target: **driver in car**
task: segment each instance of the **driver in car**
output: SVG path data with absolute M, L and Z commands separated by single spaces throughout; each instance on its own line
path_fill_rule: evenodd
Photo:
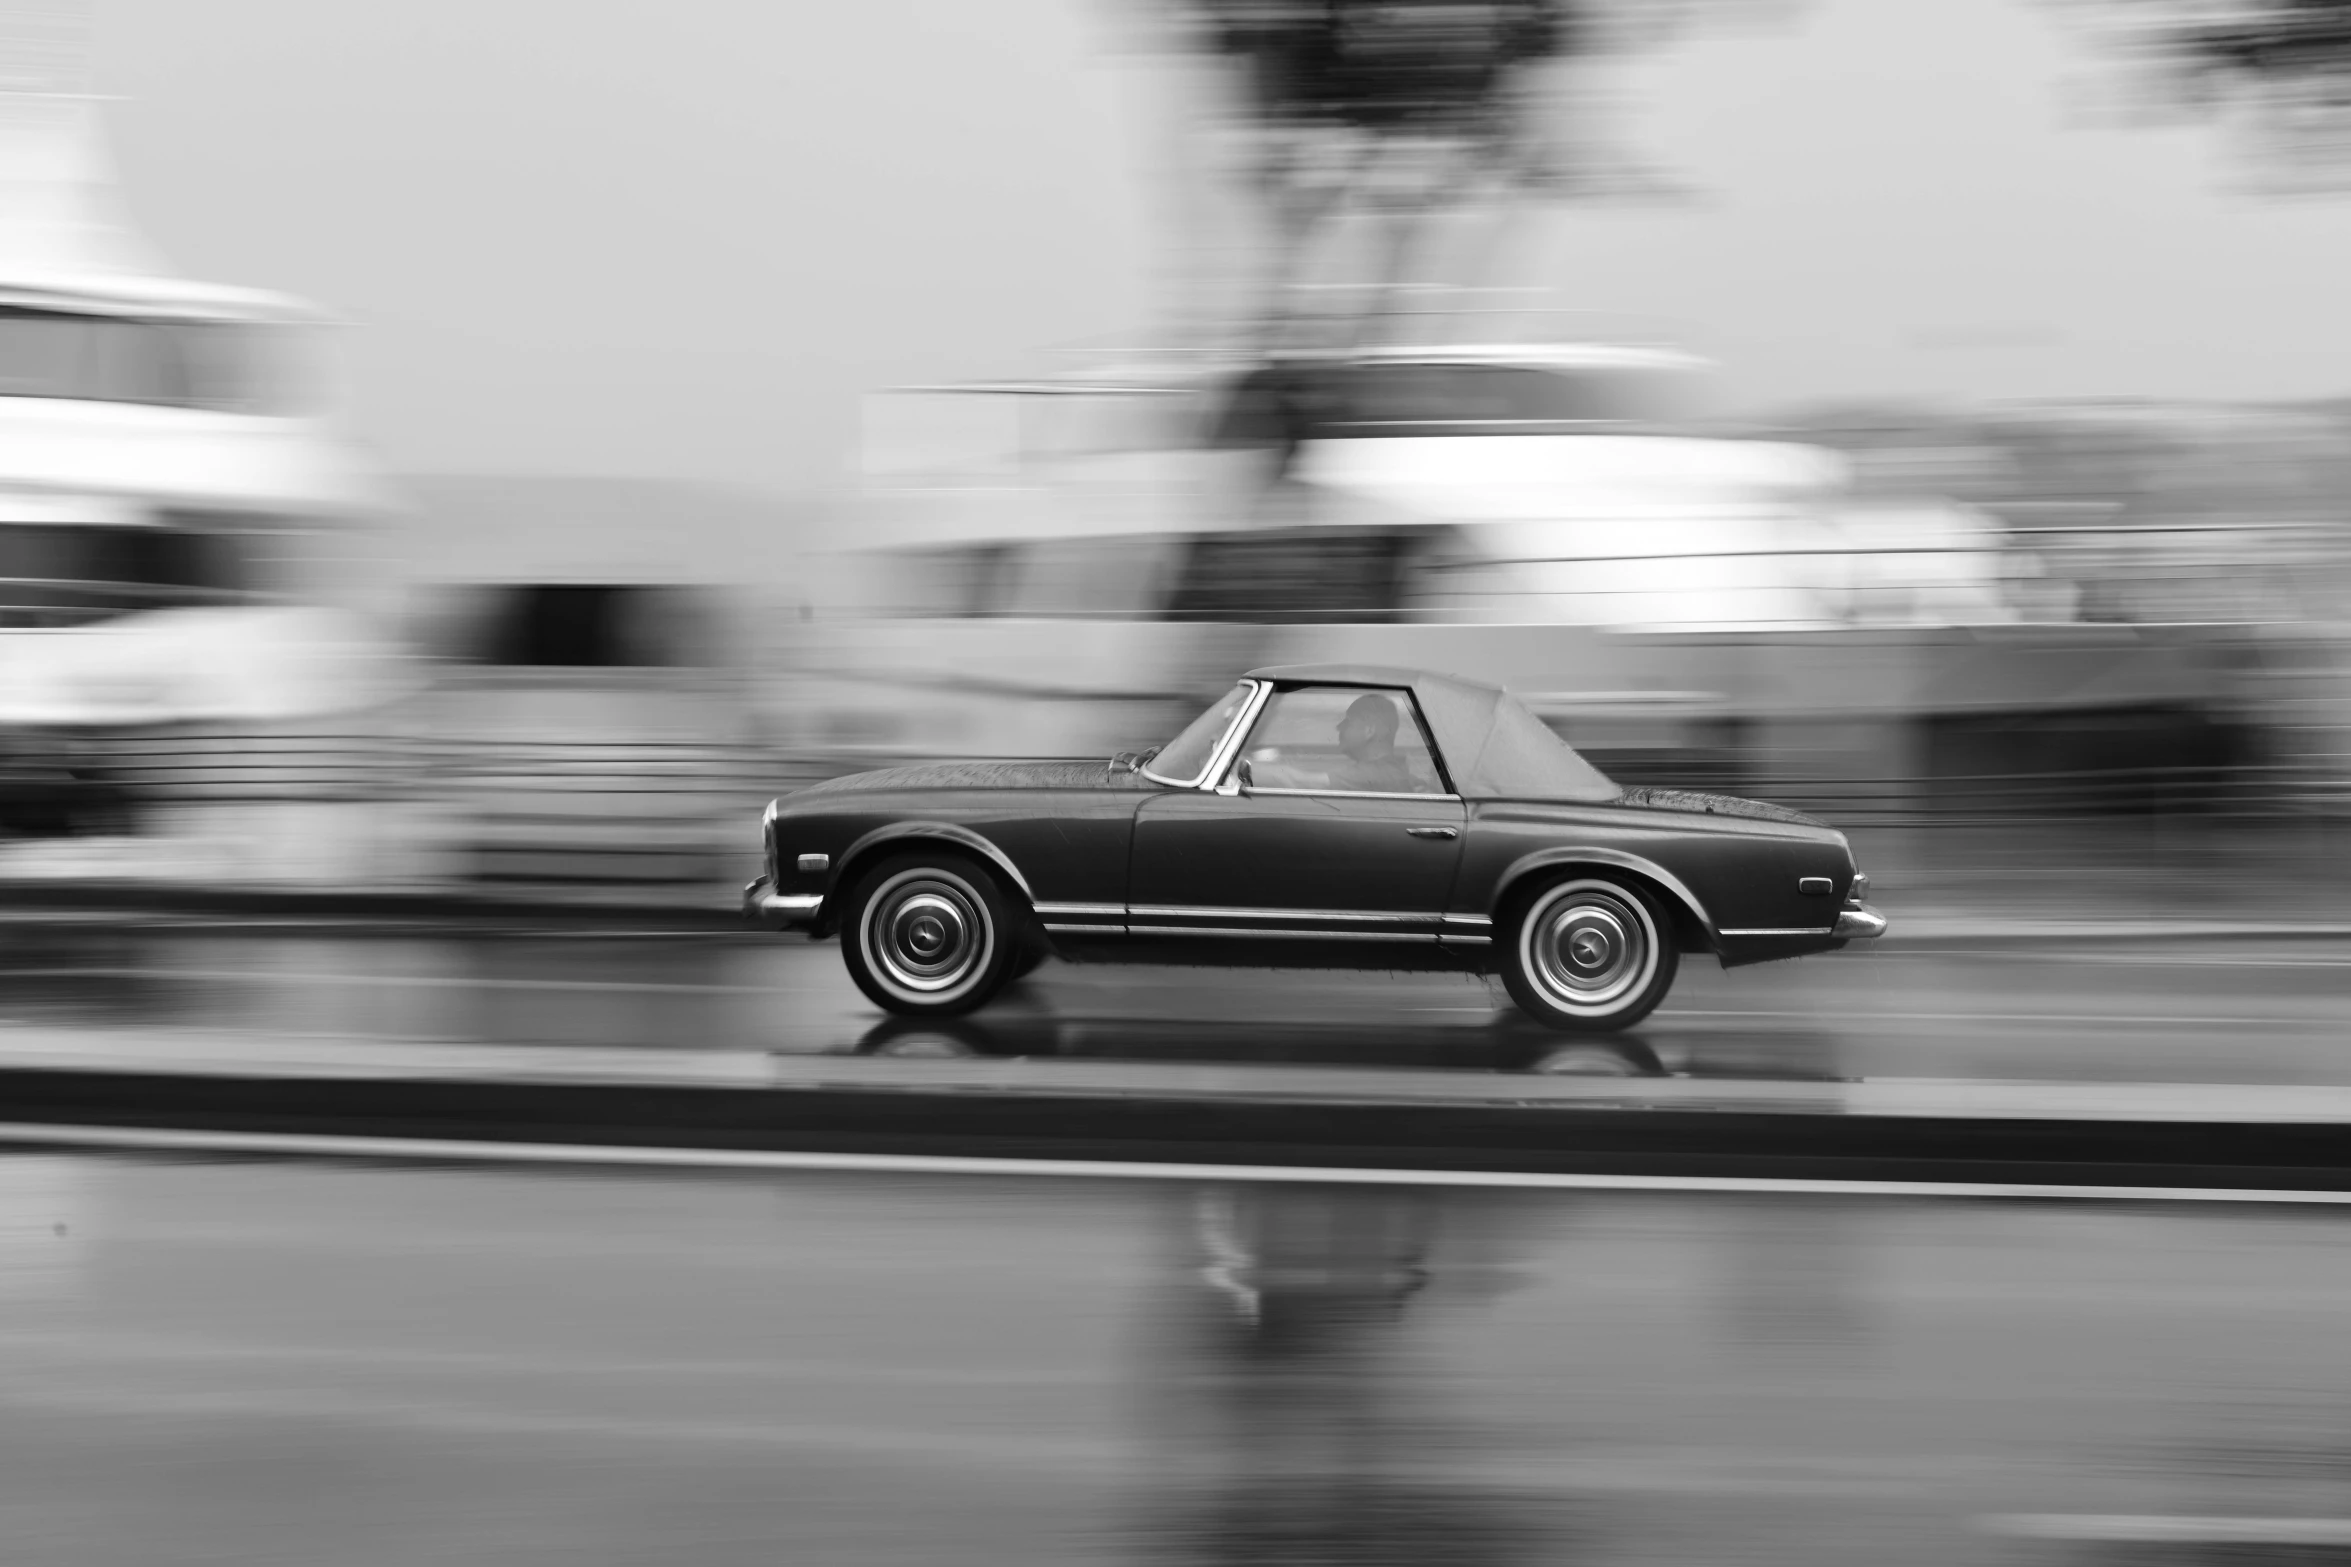
M 1337 735 L 1343 758 L 1331 771 L 1330 788 L 1349 791 L 1387 793 L 1414 793 L 1419 786 L 1408 760 L 1395 746 L 1401 718 L 1396 704 L 1385 696 L 1369 692 L 1352 702 L 1338 726 Z

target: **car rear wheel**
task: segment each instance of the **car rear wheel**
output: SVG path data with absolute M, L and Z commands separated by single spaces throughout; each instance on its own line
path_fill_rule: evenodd
M 1603 877 L 1572 877 L 1543 886 L 1524 901 L 1503 935 L 1502 974 L 1513 1000 L 1527 1014 L 1552 1028 L 1572 1032 L 1607 1032 L 1625 1028 L 1647 1016 L 1669 992 L 1679 965 L 1670 925 L 1652 898 L 1638 888 Z
M 876 1005 L 901 1016 L 953 1016 L 984 1006 L 1003 985 L 1019 955 L 1012 916 L 1004 895 L 990 875 L 958 856 L 910 854 L 888 858 L 860 879 L 841 926 L 844 961 L 853 981 Z

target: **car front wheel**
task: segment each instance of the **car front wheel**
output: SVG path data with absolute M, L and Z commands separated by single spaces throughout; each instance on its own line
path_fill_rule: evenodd
M 1606 1032 L 1625 1028 L 1647 1016 L 1669 992 L 1678 968 L 1678 952 L 1668 923 L 1653 900 L 1641 890 L 1607 878 L 1577 877 L 1552 883 L 1532 893 L 1503 933 L 1502 974 L 1513 1000 L 1527 1014 L 1550 1027 L 1569 1032 Z
M 984 1006 L 1003 985 L 1019 955 L 1007 901 L 991 876 L 956 856 L 903 855 L 887 859 L 860 879 L 841 927 L 845 965 L 858 988 L 883 1009 L 902 1016 L 953 1016 Z

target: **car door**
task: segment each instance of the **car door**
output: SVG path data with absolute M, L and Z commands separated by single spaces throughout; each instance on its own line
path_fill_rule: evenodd
M 1128 922 L 1135 934 L 1260 934 L 1397 940 L 1434 937 L 1459 861 L 1465 807 L 1449 790 L 1407 689 L 1309 685 L 1271 693 L 1218 787 L 1169 791 L 1146 801 L 1137 817 L 1130 862 Z M 1351 755 L 1339 732 L 1351 720 L 1378 730 L 1383 710 L 1394 714 L 1394 731 Z M 1236 788 L 1245 763 L 1249 782 Z

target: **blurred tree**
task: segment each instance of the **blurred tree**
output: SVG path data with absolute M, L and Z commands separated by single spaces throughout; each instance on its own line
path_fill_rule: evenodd
M 2126 107 L 2135 115 L 2180 113 L 2230 120 L 2241 136 L 2245 167 L 2258 183 L 2272 190 L 2351 191 L 2351 0 L 2060 0 L 2062 7 L 2090 21 L 2123 69 Z
M 1237 73 L 1249 182 L 1266 207 L 1274 237 L 1272 332 L 1296 325 L 1288 305 L 1309 249 L 1341 213 L 1368 210 L 1384 218 L 1388 239 L 1371 285 L 1373 303 L 1353 325 L 1386 308 L 1407 277 L 1412 253 L 1442 216 L 1486 195 L 1504 210 L 1533 198 L 1594 197 L 1653 199 L 1675 194 L 1670 183 L 1621 154 L 1590 123 L 1589 98 L 1561 74 L 1592 58 L 1660 41 L 1697 13 L 1770 9 L 1774 0 L 1157 0 L 1182 46 L 1222 59 Z
M 1339 330 L 1356 332 L 1391 308 L 1440 223 L 1482 201 L 1497 219 L 1487 249 L 1499 249 L 1511 217 L 1546 199 L 1675 199 L 1685 193 L 1606 134 L 1592 63 L 1735 20 L 1778 20 L 1805 9 L 1805 0 L 1138 0 L 1179 47 L 1222 61 L 1232 72 L 1246 179 L 1270 223 L 1272 257 L 1269 335 L 1330 323 L 1294 304 L 1312 252 L 1344 217 L 1370 214 L 1385 236 L 1363 286 L 1371 305 L 1334 316 Z M 2132 115 L 2193 113 L 2225 119 L 2242 140 L 2243 165 L 2270 189 L 2351 190 L 2351 0 L 2046 0 L 2096 32 L 2103 63 L 2119 67 Z

